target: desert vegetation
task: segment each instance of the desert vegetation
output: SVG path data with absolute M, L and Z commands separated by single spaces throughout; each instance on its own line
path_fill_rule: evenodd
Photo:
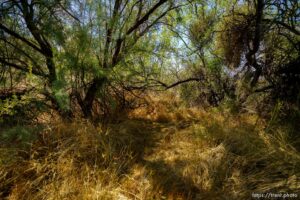
M 0 0 L 0 199 L 15 200 L 75 200 L 114 199 L 118 200 L 179 199 L 298 199 L 300 194 L 300 56 L 300 6 L 297 0 L 147 0 Z

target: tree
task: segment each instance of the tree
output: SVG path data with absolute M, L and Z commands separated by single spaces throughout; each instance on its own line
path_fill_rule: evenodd
M 299 12 L 299 2 L 293 0 L 285 1 L 277 1 L 257 0 L 252 2 L 246 1 L 241 4 L 236 6 L 227 12 L 228 14 L 223 19 L 223 28 L 219 35 L 219 45 L 226 64 L 234 69 L 240 69 L 244 82 L 249 83 L 250 90 L 246 96 L 250 95 L 254 92 L 269 92 L 274 99 L 281 98 L 288 100 L 292 96 L 297 97 L 299 93 L 299 78 L 296 77 L 298 73 L 295 66 L 299 63 L 299 15 L 296 13 Z
M 29 73 L 39 78 L 43 83 L 45 87 L 41 93 L 48 99 L 49 99 L 53 107 L 65 116 L 71 114 L 66 110 L 62 109 L 59 104 L 58 99 L 53 96 L 53 88 L 57 80 L 57 71 L 54 56 L 55 34 L 60 34 L 55 29 L 61 25 L 61 20 L 50 16 L 55 16 L 61 7 L 56 5 L 56 1 L 40 1 L 12 0 L 1 3 L 0 29 L 1 33 L 0 40 L 1 49 L 5 49 L 7 51 L 2 51 L 0 58 L 0 63 L 2 64 L 2 68 L 11 70 L 10 72 L 16 73 L 23 77 L 25 74 Z M 49 34 L 54 31 L 53 35 Z M 32 88 L 36 86 L 28 86 Z M 24 86 L 27 83 L 23 83 Z
M 31 74 L 34 78 L 34 82 L 22 84 L 29 88 L 33 88 L 49 102 L 51 107 L 57 110 L 64 117 L 72 117 L 72 108 L 78 103 L 85 118 L 91 118 L 94 103 L 98 93 L 106 84 L 111 82 L 110 78 L 114 68 L 121 64 L 133 51 L 139 40 L 154 31 L 159 29 L 159 23 L 169 12 L 183 6 L 186 2 L 165 0 L 151 1 L 130 1 L 126 0 L 92 1 L 54 0 L 49 1 L 39 0 L 8 0 L 1 3 L 0 30 L 0 48 L 7 50 L 1 52 L 0 62 L 4 71 L 21 76 L 20 80 L 11 80 L 12 85 L 26 80 L 26 74 Z M 5 80 L 8 78 L 6 73 Z

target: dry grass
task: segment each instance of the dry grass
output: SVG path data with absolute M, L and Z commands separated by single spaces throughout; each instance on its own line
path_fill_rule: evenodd
M 288 131 L 284 129 L 272 129 L 262 120 L 253 115 L 245 114 L 238 116 L 234 116 L 214 110 L 207 112 L 193 108 L 186 108 L 173 96 L 159 96 L 151 99 L 152 107 L 138 109 L 129 114 L 130 119 L 125 120 L 120 123 L 108 125 L 104 131 L 85 122 L 80 121 L 69 124 L 54 123 L 40 131 L 31 146 L 16 148 L 9 146 L 2 146 L 0 153 L 0 197 L 9 199 L 135 199 L 251 199 L 251 192 L 287 192 L 300 194 L 300 154 L 291 143 L 300 144 L 290 140 Z
M 41 132 L 39 138 L 32 146 L 29 151 L 18 160 L 3 166 L 1 172 L 2 178 L 1 191 L 5 191 L 5 186 L 12 185 L 10 189 L 8 199 L 91 199 L 112 196 L 115 186 L 111 185 L 116 182 L 117 177 L 121 169 L 126 168 L 132 159 L 130 154 L 127 150 L 128 146 L 124 145 L 126 141 L 122 141 L 123 138 L 115 138 L 115 136 L 106 134 L 86 123 L 75 123 L 71 124 L 58 124 Z

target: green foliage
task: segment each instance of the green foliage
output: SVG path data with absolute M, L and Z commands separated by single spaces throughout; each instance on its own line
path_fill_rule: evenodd
M 53 87 L 54 96 L 56 99 L 58 103 L 60 108 L 64 110 L 68 110 L 70 107 L 70 102 L 69 96 L 66 91 L 66 84 L 65 80 L 58 80 L 54 82 Z
M 209 46 L 212 45 L 212 38 L 214 34 L 216 19 L 216 13 L 215 13 L 212 11 L 203 11 L 205 12 L 209 12 L 203 16 L 202 15 L 200 19 L 190 26 L 190 34 L 193 42 L 197 47 L 199 49 L 204 49 L 204 48 Z
M 0 100 L 0 120 L 2 116 L 7 115 L 12 116 L 16 114 L 17 112 L 17 108 L 19 108 L 25 106 L 30 102 L 30 98 L 25 96 L 22 96 L 20 100 L 16 95 L 13 95 L 12 98 L 8 98 L 4 100 Z
M 36 130 L 40 130 L 37 128 L 33 128 L 21 126 L 14 126 L 14 127 L 3 130 L 0 136 L 1 142 L 1 143 L 5 145 L 12 144 L 17 144 L 21 146 L 19 147 L 25 147 L 29 145 L 37 138 L 36 135 Z

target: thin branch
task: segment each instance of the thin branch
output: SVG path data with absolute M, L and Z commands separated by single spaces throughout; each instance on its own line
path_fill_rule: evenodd
M 300 35 L 300 31 L 295 28 L 294 28 L 283 22 L 276 20 L 267 19 L 263 19 L 263 21 L 271 23 L 274 23 L 278 25 L 282 26 L 291 32 L 297 35 Z
M 80 23 L 81 23 L 81 21 L 69 11 L 60 3 L 58 3 L 59 5 L 62 9 L 64 11 L 75 20 Z
M 20 70 L 24 72 L 30 73 L 29 67 L 27 66 L 23 66 L 13 63 L 11 63 L 0 57 L 0 63 L 5 64 L 3 65 L 7 65 L 16 69 Z M 35 70 L 36 69 L 32 69 L 32 74 L 43 77 L 47 77 L 48 76 L 40 72 Z

